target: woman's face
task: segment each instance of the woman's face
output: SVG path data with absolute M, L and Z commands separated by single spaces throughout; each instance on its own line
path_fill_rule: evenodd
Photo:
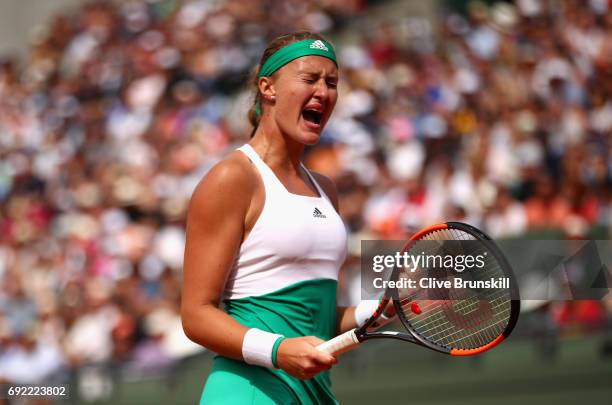
M 332 60 L 319 56 L 307 56 L 296 59 L 279 69 L 273 77 L 271 89 L 274 96 L 274 111 L 273 118 L 282 132 L 300 143 L 310 145 L 317 143 L 319 139 L 323 128 L 329 119 L 337 100 L 337 91 L 338 73 L 336 65 Z

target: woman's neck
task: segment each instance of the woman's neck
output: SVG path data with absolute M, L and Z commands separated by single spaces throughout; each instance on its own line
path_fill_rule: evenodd
M 283 134 L 278 127 L 269 129 L 269 125 L 262 125 L 260 124 L 249 144 L 256 150 L 261 158 L 268 166 L 292 173 L 300 174 L 300 164 L 304 149 L 304 145 L 291 139 Z

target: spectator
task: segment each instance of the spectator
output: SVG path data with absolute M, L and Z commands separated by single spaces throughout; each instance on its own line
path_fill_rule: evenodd
M 95 2 L 82 5 L 70 16 L 57 16 L 32 44 L 23 67 L 9 56 L 0 62 L 0 286 L 0 343 L 0 364 L 17 364 L 15 371 L 41 360 L 39 378 L 65 364 L 72 366 L 135 359 L 141 365 L 160 355 L 160 367 L 194 351 L 182 338 L 173 310 L 179 301 L 186 204 L 199 178 L 224 155 L 246 140 L 248 132 L 243 84 L 268 38 L 300 28 L 328 31 L 346 27 L 352 33 L 351 45 L 338 44 L 342 70 L 338 105 L 321 143 L 309 151 L 308 165 L 333 178 L 339 186 L 341 213 L 354 238 L 403 238 L 412 230 L 441 220 L 460 219 L 478 225 L 497 237 L 516 236 L 535 228 L 555 228 L 582 234 L 595 226 L 609 229 L 612 218 L 611 181 L 612 83 L 609 76 L 612 48 L 612 14 L 608 2 L 563 0 L 554 10 L 542 1 L 472 5 L 467 16 L 452 13 L 440 16 L 440 30 L 434 30 L 429 20 L 407 17 L 379 21 L 372 33 L 350 28 L 350 18 L 368 8 L 368 1 L 253 1 L 247 9 L 240 2 L 191 0 L 164 7 L 157 1 Z M 162 338 L 150 326 L 158 308 L 168 308 L 169 335 Z M 44 353 L 36 331 L 43 330 L 50 347 Z

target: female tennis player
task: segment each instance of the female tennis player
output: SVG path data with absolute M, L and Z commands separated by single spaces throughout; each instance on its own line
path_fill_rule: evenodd
M 254 128 L 250 142 L 229 155 L 209 172 L 194 191 L 188 213 L 182 303 L 182 319 L 185 332 L 190 339 L 217 353 L 201 399 L 203 404 L 306 404 L 337 403 L 330 389 L 329 369 L 338 361 L 335 357 L 316 349 L 317 345 L 342 332 L 362 324 L 373 311 L 374 300 L 355 307 L 337 307 L 336 296 L 338 272 L 346 253 L 346 230 L 337 212 L 337 194 L 334 184 L 322 175 L 309 172 L 301 162 L 305 146 L 316 144 L 334 108 L 337 98 L 338 66 L 332 45 L 321 36 L 306 31 L 280 37 L 272 41 L 264 52 L 254 77 L 255 100 L 249 116 Z

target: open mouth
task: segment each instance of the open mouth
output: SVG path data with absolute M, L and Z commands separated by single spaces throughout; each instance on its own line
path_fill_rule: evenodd
M 302 115 L 305 121 L 309 122 L 316 125 L 320 125 L 323 115 L 323 113 L 319 111 L 312 109 L 304 109 L 302 113 Z

